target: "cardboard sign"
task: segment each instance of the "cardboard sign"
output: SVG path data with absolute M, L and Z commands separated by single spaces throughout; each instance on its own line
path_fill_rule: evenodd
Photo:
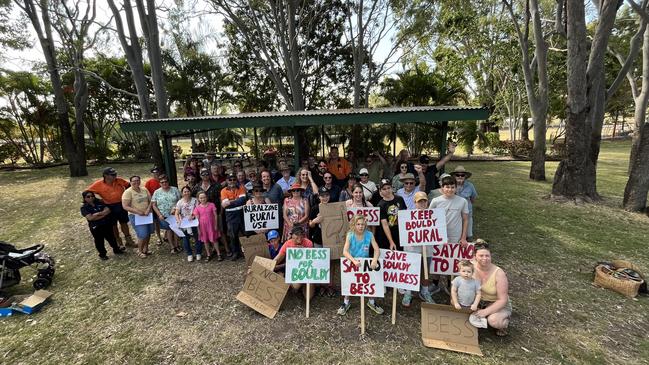
M 284 283 L 284 278 L 280 275 L 269 270 L 257 263 L 253 262 L 242 289 L 236 297 L 236 299 L 263 315 L 269 318 L 274 318 L 282 303 L 290 286 Z
M 285 283 L 329 283 L 331 271 L 330 268 L 330 248 L 288 248 L 286 254 L 286 271 Z
M 408 252 L 380 249 L 380 258 L 383 268 L 385 286 L 412 291 L 420 291 L 421 261 L 422 254 Z
M 443 244 L 448 242 L 446 226 L 446 218 L 444 208 L 435 208 L 437 209 L 415 210 L 398 210 L 399 238 L 401 247 L 416 246 L 426 246 Z
M 366 258 L 362 258 L 358 259 L 360 263 L 359 267 L 355 266 L 351 261 L 343 257 L 340 259 L 341 263 L 341 294 L 344 296 L 356 296 L 379 297 L 384 297 L 384 291 L 383 268 L 380 259 L 376 269 L 372 270 L 370 266 L 372 259 Z
M 272 259 L 266 258 L 260 256 L 256 256 L 253 261 L 254 264 L 258 264 L 268 270 L 274 271 L 275 268 L 277 263 L 276 261 Z
M 422 339 L 424 346 L 478 355 L 482 356 L 478 341 L 478 329 L 469 323 L 470 310 L 457 310 L 451 306 L 447 305 L 442 305 L 423 303 L 421 305 L 421 325 Z
M 245 257 L 247 266 L 251 266 L 254 258 L 258 256 L 266 258 L 270 258 L 270 254 L 268 249 L 268 245 L 264 234 L 257 234 L 249 237 L 240 237 L 240 241 Z
M 458 265 L 460 260 L 469 260 L 473 259 L 474 249 L 474 245 L 472 242 L 464 248 L 461 247 L 459 243 L 447 243 L 449 244 L 435 246 L 428 249 L 432 255 L 432 261 L 429 269 L 431 274 L 455 275 L 459 275 L 459 270 Z
M 273 229 L 278 229 L 279 225 L 279 208 L 278 204 L 255 204 L 251 205 L 243 205 L 245 231 L 253 231 Z
M 323 246 L 331 249 L 330 257 L 332 260 L 340 258 L 342 254 L 346 236 L 349 229 L 349 223 L 347 217 L 345 202 L 334 203 L 320 204 L 319 209 L 323 219 L 321 225 Z
M 25 314 L 31 314 L 37 312 L 42 307 L 49 297 L 54 294 L 46 290 L 37 290 L 31 295 L 30 295 L 19 303 L 17 303 L 11 306 L 11 309 Z
M 359 208 L 355 207 L 351 207 L 347 209 L 347 217 L 350 221 L 354 216 L 359 214 L 365 216 L 366 220 L 368 226 L 380 226 L 380 207 L 361 207 Z

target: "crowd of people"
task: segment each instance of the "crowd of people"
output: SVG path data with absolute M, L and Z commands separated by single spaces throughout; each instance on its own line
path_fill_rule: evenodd
M 442 208 L 446 211 L 449 242 L 465 244 L 473 238 L 473 205 L 477 197 L 476 187 L 469 181 L 471 173 L 459 165 L 451 173 L 438 176 L 439 172 L 454 154 L 455 144 L 448 147 L 449 153 L 436 162 L 424 155 L 413 161 L 406 149 L 393 158 L 374 151 L 363 158 L 348 152 L 347 158 L 341 157 L 336 146 L 331 147 L 328 158 L 318 159 L 311 157 L 302 159 L 294 170 L 283 160 L 274 165 L 263 161 L 244 168 L 244 161 L 234 160 L 229 168 L 208 151 L 205 159 L 190 158 L 185 162 L 181 189 L 170 185 L 168 177 L 155 166 L 144 185 L 140 176 L 132 176 L 127 180 L 117 176 L 117 171 L 110 167 L 103 170 L 103 176 L 83 191 L 81 213 L 87 220 L 100 260 L 108 260 L 104 241 L 108 242 L 115 255 L 125 254 L 127 246 L 134 246 L 138 257 L 145 259 L 153 252 L 149 249 L 151 236 L 156 234 L 159 247 L 167 243 L 172 254 L 184 251 L 188 262 L 230 259 L 234 261 L 243 257 L 240 236 L 264 233 L 268 242 L 270 257 L 276 260 L 278 270 L 283 267 L 286 247 L 322 247 L 320 205 L 343 201 L 347 207 L 380 207 L 380 226 L 370 230 L 363 216 L 356 216 L 351 221 L 343 252 L 352 261 L 362 257 L 378 259 L 378 249 L 399 250 L 398 211 L 406 209 Z M 507 294 L 507 280 L 503 270 L 492 264 L 489 247 L 476 246 L 474 263 L 464 263 L 461 269 L 471 273 L 458 278 L 474 278 L 476 283 L 453 281 L 450 294 L 452 305 L 469 307 L 486 318 L 491 326 L 505 334 L 511 309 Z M 242 207 L 253 204 L 278 204 L 280 213 L 279 229 L 245 232 Z M 432 295 L 447 286 L 434 276 L 432 281 L 422 281 L 419 297 L 422 301 L 433 303 Z M 181 238 L 169 227 L 175 218 L 177 224 L 185 219 L 198 220 L 198 227 L 183 228 Z M 413 299 L 412 292 L 403 292 L 402 306 L 409 307 Z M 379 314 L 384 312 L 374 300 L 368 300 L 368 308 Z M 346 297 L 337 314 L 344 315 L 351 305 Z M 332 284 L 319 289 L 323 295 L 335 293 Z M 152 223 L 136 222 L 140 217 L 153 215 Z M 137 243 L 130 237 L 129 222 L 137 238 Z M 479 288 L 478 300 L 467 295 Z M 421 252 L 420 247 L 407 250 Z

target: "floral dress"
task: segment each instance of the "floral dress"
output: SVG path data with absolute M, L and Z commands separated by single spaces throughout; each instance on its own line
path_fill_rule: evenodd
M 287 215 L 288 219 L 284 221 L 284 226 L 282 238 L 282 242 L 284 242 L 291 238 L 291 231 L 295 223 L 302 219 L 306 216 L 306 209 L 305 205 L 306 199 L 302 198 L 297 201 L 292 198 L 286 198 L 284 201 L 284 205 L 287 210 Z M 309 224 L 305 223 L 301 225 L 303 228 L 305 237 L 308 237 L 308 225 Z

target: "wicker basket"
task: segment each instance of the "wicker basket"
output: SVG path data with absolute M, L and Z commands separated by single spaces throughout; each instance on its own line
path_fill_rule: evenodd
M 640 287 L 644 281 L 626 280 L 617 278 L 604 272 L 604 265 L 598 265 L 595 269 L 594 285 L 612 290 L 630 298 L 637 296 Z M 636 270 L 634 265 L 628 262 L 621 260 L 617 260 L 613 262 L 617 268 L 623 267 L 632 269 L 642 275 Z

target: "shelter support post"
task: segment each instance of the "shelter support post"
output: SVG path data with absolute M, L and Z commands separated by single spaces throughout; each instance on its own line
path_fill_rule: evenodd
M 164 129 L 161 133 L 163 140 L 163 160 L 165 165 L 164 168 L 169 180 L 171 186 L 177 186 L 177 175 L 174 156 L 173 151 L 171 137 Z
M 392 136 L 393 155 L 393 157 L 396 157 L 396 148 L 397 130 L 397 124 L 395 123 L 393 123 Z
M 448 121 L 442 121 L 442 126 L 440 135 L 440 139 L 439 143 L 440 147 L 440 154 L 439 158 L 442 159 L 446 154 L 446 148 L 447 142 L 446 144 L 448 129 Z M 445 172 L 445 166 L 442 166 L 439 172 L 440 176 Z
M 299 154 L 299 149 L 300 151 L 299 144 L 299 136 L 298 129 L 296 126 L 294 129 L 293 127 L 294 135 L 294 165 L 296 175 L 298 170 L 300 166 L 300 160 L 301 156 Z
M 261 159 L 260 158 L 259 150 L 258 137 L 257 129 L 258 128 L 254 127 L 254 155 L 257 160 Z

